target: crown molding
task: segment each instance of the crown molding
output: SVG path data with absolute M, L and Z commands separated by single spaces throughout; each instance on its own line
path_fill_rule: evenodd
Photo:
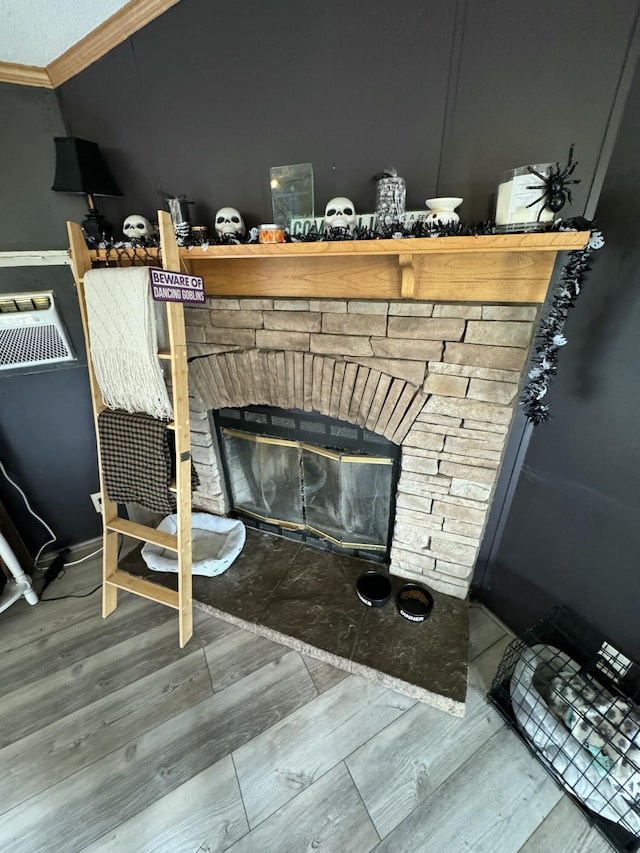
M 5 62 L 0 62 L 0 82 L 53 89 L 53 85 L 46 68 Z
M 58 87 L 79 73 L 171 7 L 181 0 L 132 0 L 128 4 L 47 66 L 45 70 L 52 87 Z

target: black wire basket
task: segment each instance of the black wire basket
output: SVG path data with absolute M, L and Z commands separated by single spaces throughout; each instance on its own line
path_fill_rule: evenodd
M 635 853 L 640 847 L 640 667 L 565 606 L 557 606 L 540 622 L 511 643 L 504 654 L 488 695 L 489 700 L 556 781 L 575 801 L 590 821 L 617 851 Z

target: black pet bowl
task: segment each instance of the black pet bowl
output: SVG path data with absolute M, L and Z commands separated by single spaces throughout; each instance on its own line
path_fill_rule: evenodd
M 400 588 L 396 598 L 397 609 L 401 616 L 410 621 L 415 622 L 422 622 L 426 620 L 430 614 L 433 607 L 434 601 L 430 592 L 424 587 L 420 585 L 412 583 L 407 583 Z
M 359 576 L 357 583 L 357 594 L 360 600 L 369 607 L 381 607 L 387 604 L 390 600 L 392 587 L 389 578 L 385 575 L 377 571 L 367 571 Z

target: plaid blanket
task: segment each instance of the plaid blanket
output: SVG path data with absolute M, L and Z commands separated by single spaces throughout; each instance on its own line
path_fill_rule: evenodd
M 176 497 L 168 488 L 175 477 L 175 437 L 164 422 L 144 413 L 130 413 L 120 410 L 105 410 L 98 416 L 98 426 L 103 477 L 107 494 L 116 503 L 135 502 L 153 511 L 168 514 L 176 512 Z M 198 480 L 197 475 L 192 466 L 192 488 L 196 487 Z

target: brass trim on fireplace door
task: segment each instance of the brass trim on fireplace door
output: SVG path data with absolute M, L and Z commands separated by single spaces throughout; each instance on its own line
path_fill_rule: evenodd
M 379 545 L 360 543 L 352 543 L 344 541 L 340 543 L 340 547 L 353 549 L 364 550 L 378 551 L 382 553 L 386 552 L 387 548 L 383 545 Z
M 308 529 L 307 525 L 275 518 L 267 517 L 239 506 L 234 508 L 247 515 L 273 525 L 281 527 L 288 530 L 303 530 Z
M 338 540 L 326 533 L 310 525 L 306 525 L 306 529 L 310 531 L 321 538 L 325 539 L 340 547 L 363 550 L 372 550 L 384 552 L 387 550 L 385 545 L 368 544 L 347 542 Z
M 393 460 L 387 457 L 367 456 L 343 455 L 318 446 L 301 443 L 301 448 L 315 454 L 320 455 L 341 463 L 355 463 L 393 465 Z
M 293 440 L 281 439 L 252 434 L 224 427 L 220 430 L 223 434 L 260 444 L 264 444 L 293 447 L 298 447 L 315 454 L 329 458 L 337 462 L 355 464 L 393 465 L 393 460 L 387 457 L 371 456 L 345 455 L 317 446 Z
M 270 524 L 280 527 L 287 530 L 307 530 L 313 533 L 320 538 L 325 539 L 340 547 L 347 548 L 385 552 L 387 547 L 383 545 L 370 544 L 355 542 L 354 543 L 341 541 L 322 531 L 310 525 L 304 524 L 299 524 L 275 518 L 267 517 L 241 507 L 235 508 L 247 515 Z
M 230 429 L 225 427 L 220 430 L 223 434 L 261 444 L 266 444 L 282 446 L 300 447 L 300 442 L 291 440 L 281 439 L 257 435 Z

